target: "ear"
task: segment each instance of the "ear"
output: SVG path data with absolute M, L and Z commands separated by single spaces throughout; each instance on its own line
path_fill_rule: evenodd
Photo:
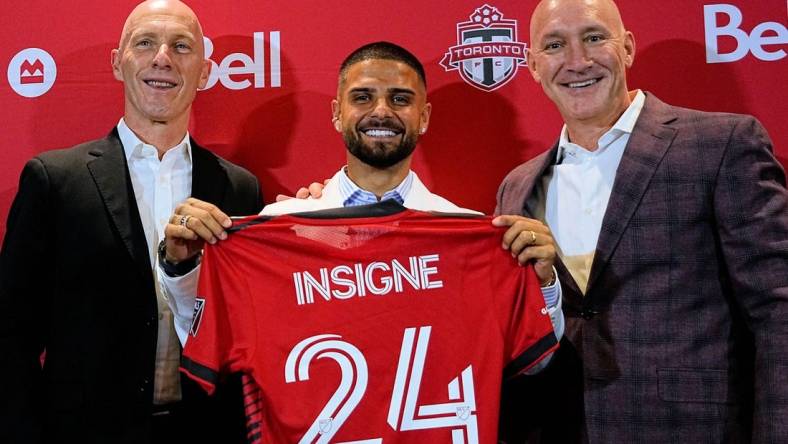
M 426 103 L 424 107 L 421 112 L 420 119 L 420 134 L 424 134 L 429 126 L 429 122 L 431 114 L 431 107 L 432 109 L 431 103 Z
M 537 83 L 541 83 L 541 79 L 536 69 L 536 56 L 530 47 L 526 49 L 527 60 L 527 64 L 529 71 L 534 79 Z
M 340 118 L 340 106 L 339 101 L 335 99 L 331 101 L 332 115 L 332 119 L 333 125 L 336 131 L 342 133 L 342 128 Z
M 198 88 L 202 90 L 206 86 L 209 79 L 213 64 L 210 59 L 204 59 L 202 68 L 200 76 L 198 83 Z
M 626 67 L 629 68 L 633 65 L 636 49 L 635 39 L 633 33 L 629 31 L 626 31 L 624 36 L 625 62 Z
M 123 81 L 123 75 L 120 66 L 120 59 L 121 57 L 119 49 L 113 49 L 111 52 L 111 64 L 114 77 L 119 81 Z

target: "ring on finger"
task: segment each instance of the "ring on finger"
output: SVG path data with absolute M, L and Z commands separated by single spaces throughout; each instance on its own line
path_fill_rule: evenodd
M 532 245 L 536 243 L 536 235 L 534 231 L 530 230 L 529 230 L 531 237 L 529 244 L 530 245 Z
M 188 228 L 187 223 L 188 225 L 188 220 L 192 217 L 188 215 L 183 215 L 185 216 L 181 216 L 179 223 L 182 226 Z

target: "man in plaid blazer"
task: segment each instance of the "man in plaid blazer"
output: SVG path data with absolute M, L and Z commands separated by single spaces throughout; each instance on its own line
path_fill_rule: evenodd
M 670 106 L 648 93 L 627 90 L 626 71 L 634 61 L 635 43 L 612 0 L 552 0 L 539 3 L 531 20 L 530 71 L 560 111 L 565 123 L 560 139 L 550 150 L 513 170 L 499 188 L 497 214 L 520 214 L 547 222 L 559 247 L 558 275 L 563 287 L 566 334 L 550 367 L 541 375 L 515 381 L 505 388 L 502 438 L 508 442 L 715 442 L 788 442 L 788 195 L 784 170 L 774 156 L 770 140 L 761 125 L 751 116 L 702 112 Z

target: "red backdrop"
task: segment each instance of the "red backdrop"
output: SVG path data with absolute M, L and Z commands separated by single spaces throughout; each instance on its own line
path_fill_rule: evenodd
M 464 79 L 457 70 L 447 71 L 440 63 L 450 48 L 459 45 L 458 29 L 485 1 L 456 0 L 451 2 L 326 0 L 235 0 L 231 2 L 191 1 L 213 46 L 211 57 L 223 70 L 215 86 L 199 93 L 193 109 L 192 134 L 204 145 L 253 171 L 261 180 L 267 201 L 313 180 L 329 177 L 344 161 L 344 147 L 330 120 L 330 101 L 335 93 L 338 64 L 352 50 L 369 41 L 390 40 L 411 50 L 424 62 L 428 79 L 428 97 L 434 106 L 431 124 L 416 153 L 414 167 L 429 187 L 463 206 L 492 212 L 497 184 L 510 169 L 547 148 L 559 134 L 561 118 L 522 64 L 508 79 L 502 74 L 493 92 L 480 89 Z M 124 20 L 136 2 L 92 0 L 53 2 L 17 2 L 0 16 L 0 59 L 9 72 L 0 78 L 0 119 L 4 122 L 0 149 L 0 236 L 25 161 L 39 152 L 105 136 L 123 113 L 122 85 L 111 76 L 110 51 L 116 46 Z M 708 110 L 748 113 L 758 117 L 769 131 L 782 164 L 788 166 L 787 92 L 788 57 L 787 4 L 785 0 L 658 1 L 620 0 L 620 8 L 626 24 L 636 34 L 637 54 L 629 78 L 629 87 L 650 90 L 670 103 Z M 497 8 L 499 21 L 489 26 L 510 32 L 502 41 L 528 43 L 529 15 L 537 0 L 497 0 L 488 4 Z M 517 59 L 499 58 L 490 62 L 494 73 L 516 66 Z M 51 56 L 51 63 L 39 52 L 28 48 L 40 48 Z

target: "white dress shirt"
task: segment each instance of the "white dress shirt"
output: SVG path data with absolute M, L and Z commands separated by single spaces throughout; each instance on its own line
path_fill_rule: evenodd
M 179 366 L 180 354 L 179 343 L 173 327 L 174 319 L 163 292 L 156 278 L 157 258 L 157 247 L 160 240 L 164 238 L 164 228 L 177 205 L 190 196 L 192 181 L 192 160 L 188 132 L 179 144 L 171 148 L 159 159 L 157 149 L 153 146 L 142 142 L 121 119 L 117 128 L 125 154 L 138 209 L 145 235 L 154 276 L 158 306 L 159 318 L 154 385 L 154 404 L 162 404 L 177 401 L 181 398 Z
M 645 97 L 643 91 L 638 91 L 633 101 L 610 130 L 601 135 L 595 150 L 590 151 L 570 141 L 566 124 L 562 129 L 556 161 L 551 174 L 544 177 L 546 191 L 545 219 L 552 232 L 559 250 L 559 255 L 582 291 L 585 292 L 603 219 L 621 158 L 644 103 Z

